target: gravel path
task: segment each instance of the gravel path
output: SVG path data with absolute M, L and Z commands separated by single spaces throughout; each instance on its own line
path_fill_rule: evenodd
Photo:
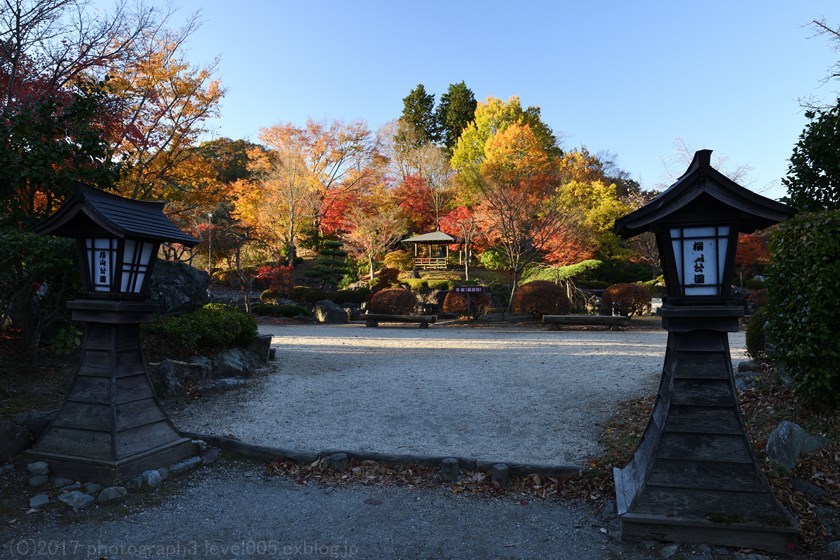
M 437 456 L 451 455 L 491 461 L 576 466 L 599 450 L 596 440 L 601 424 L 611 415 L 617 402 L 656 391 L 667 335 L 663 330 L 595 331 L 551 331 L 513 326 L 483 328 L 391 326 L 374 329 L 353 325 L 260 326 L 260 332 L 272 335 L 278 356 L 269 375 L 244 389 L 200 400 L 170 412 L 180 430 L 234 437 L 246 442 L 290 450 L 315 451 L 329 449 Z M 733 360 L 745 359 L 743 333 L 730 334 Z

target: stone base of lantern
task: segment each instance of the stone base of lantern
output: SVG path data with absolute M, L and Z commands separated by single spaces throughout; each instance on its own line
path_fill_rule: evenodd
M 670 332 L 658 396 L 646 430 L 629 465 L 613 471 L 622 539 L 630 541 L 657 540 L 755 548 L 777 552 L 790 552 L 795 549 L 800 530 L 794 519 L 775 498 L 754 456 L 741 416 L 733 375 L 727 332 L 737 331 L 742 308 L 733 306 L 704 306 L 686 307 L 666 306 L 662 308 L 663 324 Z
M 82 300 L 68 303 L 74 320 L 87 322 L 87 328 L 80 365 L 70 390 L 57 416 L 32 449 L 21 455 L 22 462 L 47 461 L 54 475 L 109 485 L 125 481 L 149 469 L 169 466 L 194 454 L 193 442 L 179 434 L 162 408 L 151 386 L 142 357 L 139 324 L 152 320 L 157 309 L 156 305 L 146 303 L 99 300 Z

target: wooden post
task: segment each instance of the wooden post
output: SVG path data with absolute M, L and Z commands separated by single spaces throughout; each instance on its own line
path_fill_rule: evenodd
M 441 462 L 441 476 L 444 481 L 453 482 L 457 480 L 459 475 L 459 461 L 455 458 L 450 457 L 448 458 L 444 458 Z

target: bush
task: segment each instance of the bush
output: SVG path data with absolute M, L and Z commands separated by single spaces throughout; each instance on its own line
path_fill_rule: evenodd
M 832 407 L 840 407 L 840 339 L 837 335 L 837 323 L 840 312 L 840 210 L 820 213 L 800 215 L 785 222 L 773 233 L 770 246 L 773 261 L 767 282 L 770 299 L 766 306 L 768 323 L 767 328 L 768 341 L 774 346 L 773 358 L 782 362 L 793 379 L 797 392 L 814 400 Z
M 500 251 L 494 248 L 489 248 L 479 256 L 479 261 L 487 270 L 506 270 L 510 267 L 508 258 Z
M 370 289 L 374 292 L 377 292 L 381 290 L 386 289 L 398 284 L 399 270 L 385 267 L 380 270 L 376 278 L 372 284 Z
M 473 318 L 480 316 L 487 312 L 492 306 L 492 298 L 490 294 L 486 292 L 479 292 L 468 294 L 449 291 L 446 295 L 443 304 L 443 312 L 460 316 L 469 316 Z M 467 297 L 469 294 L 469 307 Z
M 752 316 L 746 326 L 745 339 L 747 352 L 752 359 L 757 360 L 761 360 L 766 357 L 765 336 L 765 324 L 767 321 L 766 307 L 760 307 Z
M 268 289 L 276 293 L 280 296 L 287 296 L 291 292 L 293 287 L 292 270 L 292 266 L 288 265 L 286 266 L 278 266 L 274 267 L 268 266 L 263 266 L 258 269 L 255 279 L 263 285 L 268 286 Z
M 524 284 L 518 287 L 514 295 L 511 310 L 515 313 L 526 313 L 536 316 L 548 314 L 568 314 L 570 309 L 570 303 L 562 286 L 549 281 L 538 280 Z
M 367 288 L 358 288 L 360 289 L 348 290 L 340 290 L 326 295 L 326 299 L 330 300 L 337 303 L 343 303 L 360 304 L 368 299 L 373 292 Z
M 291 291 L 291 299 L 297 302 L 311 303 L 313 304 L 322 300 L 327 299 L 327 295 L 323 290 L 305 286 L 295 286 Z
M 455 282 L 451 280 L 441 279 L 435 280 L 428 280 L 427 282 L 429 290 L 453 290 L 455 287 Z
M 286 304 L 282 305 L 261 303 L 259 304 L 251 304 L 251 310 L 252 314 L 257 315 L 277 317 L 289 317 L 306 316 L 310 315 L 309 311 L 306 308 L 299 305 L 290 305 Z
M 177 316 L 161 317 L 144 328 L 149 353 L 155 356 L 166 357 L 214 353 L 232 347 L 247 347 L 257 336 L 257 326 L 253 317 L 235 308 L 221 304 L 208 304 L 198 310 Z
M 651 276 L 651 270 L 649 265 L 619 258 L 604 259 L 598 266 L 587 266 L 574 277 L 577 285 L 587 285 L 591 282 L 606 282 L 610 284 L 631 283 L 649 280 Z M 585 261 L 575 267 L 592 261 Z
M 602 307 L 612 310 L 623 316 L 631 317 L 634 315 L 641 314 L 650 308 L 651 300 L 651 293 L 650 289 L 643 285 L 637 284 L 615 284 L 605 289 L 602 296 Z
M 747 296 L 746 301 L 750 308 L 757 309 L 765 305 L 769 302 L 769 294 L 767 289 L 761 289 L 753 292 Z
M 425 292 L 429 290 L 429 285 L 427 280 L 423 279 L 411 278 L 401 280 L 401 282 L 409 287 L 412 291 L 420 293 Z
M 413 269 L 414 261 L 413 257 L 406 250 L 397 250 L 386 254 L 383 259 L 383 263 L 385 267 L 402 271 L 408 271 Z
M 412 314 L 418 302 L 417 297 L 412 291 L 399 288 L 389 288 L 374 293 L 370 301 L 369 307 L 370 313 L 403 315 L 408 314 Z

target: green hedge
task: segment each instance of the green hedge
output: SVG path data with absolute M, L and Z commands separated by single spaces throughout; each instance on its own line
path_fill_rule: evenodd
M 146 348 L 150 355 L 157 357 L 173 357 L 214 353 L 232 347 L 246 347 L 253 342 L 257 334 L 257 326 L 254 317 L 235 308 L 221 304 L 208 304 L 198 310 L 177 316 L 161 317 L 144 328 Z
M 837 335 L 840 312 L 840 210 L 796 216 L 779 226 L 771 238 L 770 248 L 773 262 L 768 276 L 767 331 L 769 341 L 773 346 L 773 359 L 783 362 L 799 393 L 835 408 L 840 407 L 840 339 Z

